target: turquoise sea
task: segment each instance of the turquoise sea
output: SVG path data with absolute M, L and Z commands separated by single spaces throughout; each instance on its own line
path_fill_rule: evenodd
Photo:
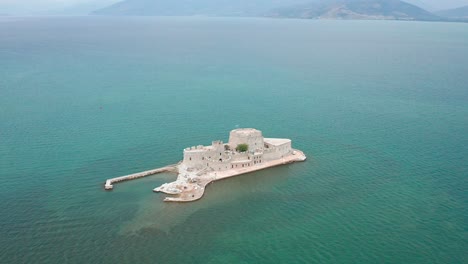
M 3 17 L 0 23 L 0 263 L 437 263 L 468 263 L 468 24 L 376 21 L 337 21 L 180 17 L 167 18 L 53 17 Z M 305 162 L 265 170 L 214 183 L 209 188 L 201 201 L 185 204 L 163 203 L 164 195 L 153 193 L 153 188 L 174 178 L 173 174 L 163 174 L 115 185 L 112 193 L 102 190 L 105 179 L 175 163 L 181 159 L 183 148 L 217 139 L 227 140 L 229 131 L 238 127 L 254 127 L 263 131 L 265 136 L 292 138 L 294 147 L 304 151 L 309 159 Z

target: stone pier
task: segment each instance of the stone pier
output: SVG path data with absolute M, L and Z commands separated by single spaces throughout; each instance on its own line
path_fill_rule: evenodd
M 173 164 L 175 165 L 171 165 L 160 168 L 150 170 L 132 174 L 118 177 L 109 179 L 106 180 L 105 185 L 105 190 L 112 190 L 113 188 L 113 184 L 118 182 L 136 179 L 164 172 L 176 172 L 177 170 L 177 164 Z

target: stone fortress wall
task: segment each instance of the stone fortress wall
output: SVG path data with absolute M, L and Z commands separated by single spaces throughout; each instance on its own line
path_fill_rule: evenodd
M 267 160 L 279 159 L 287 155 L 291 152 L 292 148 L 291 144 L 291 140 L 287 139 L 265 139 L 265 145 L 263 157 Z
M 229 143 L 225 144 L 221 141 L 213 141 L 211 146 L 204 146 L 200 145 L 184 149 L 184 155 L 183 164 L 189 170 L 204 170 L 221 171 L 238 168 L 243 168 L 257 165 L 265 161 L 280 159 L 292 152 L 291 144 L 291 140 L 287 139 L 275 139 L 263 138 L 262 132 L 258 130 L 250 128 L 234 129 L 230 132 Z M 249 147 L 248 151 L 240 153 L 235 150 L 239 144 L 247 144 Z
M 222 141 L 213 141 L 211 146 L 204 146 L 200 145 L 184 149 L 184 155 L 183 164 L 188 168 L 199 169 L 212 168 L 216 170 L 224 170 L 229 169 L 228 164 L 229 166 L 231 160 L 231 156 L 225 149 L 224 145 Z

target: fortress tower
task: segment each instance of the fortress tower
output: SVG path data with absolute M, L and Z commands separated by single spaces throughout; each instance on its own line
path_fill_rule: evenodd
M 236 129 L 231 131 L 230 133 L 229 140 L 229 146 L 231 149 L 235 149 L 239 144 L 246 144 L 249 146 L 249 150 L 253 151 L 259 149 L 263 149 L 264 141 L 264 139 L 262 135 L 262 132 L 256 129 L 250 128 L 239 128 L 241 129 Z

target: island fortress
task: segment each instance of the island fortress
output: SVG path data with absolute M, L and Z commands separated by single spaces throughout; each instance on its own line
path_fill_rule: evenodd
M 306 160 L 306 157 L 303 152 L 292 148 L 290 139 L 270 138 L 264 138 L 261 131 L 251 128 L 243 128 L 230 131 L 229 141 L 226 145 L 221 141 L 213 141 L 211 146 L 195 146 L 184 149 L 184 156 L 182 161 L 176 165 L 154 170 L 130 175 L 108 180 L 106 183 L 106 189 L 112 189 L 112 183 L 120 180 L 124 177 L 130 177 L 135 178 L 144 176 L 164 171 L 174 170 L 178 171 L 177 180 L 173 182 L 164 184 L 154 189 L 155 192 L 161 192 L 172 195 L 171 197 L 166 197 L 164 201 L 185 202 L 197 200 L 203 196 L 206 185 L 214 181 L 263 169 L 275 166 Z
M 197 146 L 184 149 L 184 157 L 182 165 L 189 171 L 197 170 L 222 171 L 251 167 L 261 163 L 279 159 L 292 154 L 291 139 L 283 139 L 263 138 L 261 131 L 254 129 L 248 128 L 246 129 L 235 129 L 230 132 L 229 143 L 224 145 L 222 141 L 213 141 L 211 146 Z M 242 147 L 247 149 L 239 149 Z

